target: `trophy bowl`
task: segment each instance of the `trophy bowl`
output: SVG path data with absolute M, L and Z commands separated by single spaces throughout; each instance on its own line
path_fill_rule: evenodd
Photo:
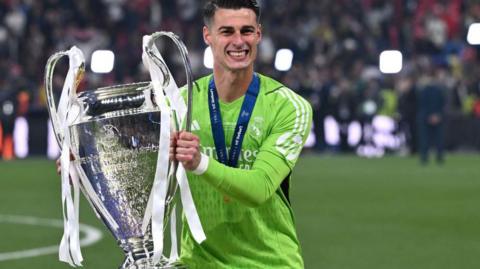
M 78 96 L 78 100 L 83 112 L 70 127 L 70 138 L 75 162 L 83 182 L 87 180 L 92 187 L 94 191 L 118 226 L 115 230 L 112 224 L 101 214 L 104 223 L 110 230 L 127 257 L 125 263 L 122 268 L 135 268 L 131 264 L 148 266 L 152 262 L 148 260 L 152 255 L 153 246 L 149 228 L 144 235 L 142 228 L 145 213 L 152 187 L 159 148 L 160 120 L 160 111 L 158 107 L 149 107 L 145 105 L 145 95 L 151 92 L 151 85 L 147 83 L 138 83 L 102 88 L 92 91 L 81 92 Z M 172 173 L 175 169 L 175 165 L 172 161 L 169 167 L 163 167 L 170 170 L 165 211 L 165 223 L 173 204 L 173 199 L 177 185 Z M 141 268 L 158 268 L 156 267 L 137 267 Z

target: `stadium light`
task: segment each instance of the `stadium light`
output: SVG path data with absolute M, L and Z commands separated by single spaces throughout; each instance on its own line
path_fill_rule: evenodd
M 13 134 L 14 146 L 14 150 L 15 156 L 22 159 L 27 157 L 28 156 L 29 148 L 28 144 L 29 130 L 29 126 L 27 121 L 25 117 L 20 116 L 15 119 L 14 129 Z
M 385 50 L 380 54 L 379 59 L 379 68 L 382 73 L 389 74 L 397 73 L 401 71 L 402 67 L 402 59 L 403 57 L 401 52 L 397 50 Z
M 340 134 L 339 136 L 340 131 L 340 127 L 338 123 L 333 117 L 334 116 L 326 116 L 324 121 L 325 139 L 325 140 L 328 145 L 339 145 L 340 143 Z
M 348 127 L 348 133 L 347 140 L 349 145 L 353 147 L 354 147 L 360 143 L 362 138 L 362 127 L 359 121 L 354 121 L 350 123 Z
M 467 42 L 471 45 L 480 45 L 480 23 L 472 23 L 469 27 L 467 35 Z
M 203 63 L 205 67 L 209 69 L 213 69 L 213 54 L 210 46 L 209 46 L 205 49 L 204 54 Z
M 276 52 L 275 61 L 275 68 L 279 71 L 287 71 L 291 69 L 293 58 L 293 54 L 292 50 L 288 49 L 280 49 Z
M 91 70 L 96 73 L 108 73 L 112 71 L 114 64 L 114 62 L 115 56 L 113 52 L 109 50 L 98 50 L 94 51 L 91 57 Z

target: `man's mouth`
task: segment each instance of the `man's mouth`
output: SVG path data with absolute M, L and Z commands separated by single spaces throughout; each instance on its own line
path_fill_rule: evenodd
M 247 56 L 248 52 L 248 50 L 237 50 L 235 51 L 227 51 L 227 54 L 232 57 L 235 58 L 242 58 Z

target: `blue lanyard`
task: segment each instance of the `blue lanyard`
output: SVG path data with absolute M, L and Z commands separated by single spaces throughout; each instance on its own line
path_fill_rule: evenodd
M 247 129 L 250 118 L 256 102 L 260 87 L 260 81 L 258 75 L 254 74 L 252 81 L 249 86 L 244 99 L 234 132 L 229 155 L 227 160 L 227 153 L 225 141 L 225 135 L 221 117 L 220 109 L 218 99 L 218 95 L 213 77 L 210 81 L 209 86 L 209 93 L 208 97 L 211 125 L 212 131 L 218 159 L 222 163 L 231 167 L 236 167 L 239 157 L 243 140 Z

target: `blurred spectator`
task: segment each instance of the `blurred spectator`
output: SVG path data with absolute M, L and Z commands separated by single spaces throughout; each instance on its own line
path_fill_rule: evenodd
M 330 104 L 333 110 L 333 116 L 339 125 L 340 147 L 341 152 L 348 152 L 352 151 L 352 149 L 348 142 L 349 129 L 350 123 L 356 119 L 356 106 L 357 102 L 355 94 L 348 80 L 342 79 L 336 87 L 332 88 L 330 97 L 329 98 L 331 102 Z
M 426 74 L 421 78 L 418 96 L 417 110 L 418 110 L 417 116 L 419 136 L 419 140 L 420 160 L 422 164 L 427 164 L 429 157 L 429 151 L 431 147 L 434 147 L 436 152 L 436 159 L 437 163 L 442 164 L 444 161 L 444 120 L 445 114 L 444 110 L 445 106 L 445 99 L 444 95 L 445 89 L 440 83 L 439 78 L 443 70 L 441 67 L 437 67 L 432 70 L 427 70 Z
M 398 131 L 404 133 L 410 152 L 415 152 L 415 123 L 416 104 L 414 92 L 420 88 L 419 82 L 425 60 L 444 67 L 442 82 L 445 92 L 445 116 L 480 117 L 480 64 L 479 47 L 468 45 L 465 40 L 467 29 L 471 23 L 480 21 L 480 3 L 470 0 L 421 0 L 395 1 L 375 0 L 347 1 L 309 0 L 303 1 L 261 0 L 265 11 L 262 15 L 263 26 L 270 35 L 263 37 L 255 70 L 278 79 L 310 100 L 314 109 L 314 124 L 318 150 L 326 150 L 324 120 L 327 116 L 334 116 L 341 125 L 342 139 L 345 143 L 347 123 L 358 120 L 364 128 L 380 110 L 398 120 Z M 30 109 L 46 109 L 42 90 L 44 66 L 48 57 L 56 51 L 66 49 L 73 45 L 79 46 L 85 54 L 88 68 L 91 53 L 97 49 L 111 49 L 115 54 L 115 66 L 112 74 L 102 75 L 86 72 L 83 89 L 148 80 L 148 74 L 141 65 L 141 36 L 160 30 L 172 31 L 178 34 L 187 45 L 194 75 L 200 76 L 211 72 L 202 64 L 205 47 L 201 34 L 201 18 L 199 11 L 204 1 L 184 0 L 179 1 L 139 0 L 87 0 L 83 1 L 63 0 L 8 0 L 0 2 L 0 95 L 5 96 L 14 81 L 21 77 L 23 86 L 15 86 L 29 95 Z M 384 49 L 399 49 L 403 55 L 403 69 L 399 75 L 380 74 L 378 67 L 378 56 Z M 178 83 L 185 83 L 184 71 L 178 60 L 178 52 L 166 41 L 159 41 L 158 45 Z M 274 69 L 275 53 L 280 48 L 290 48 L 294 54 L 292 71 L 282 72 Z M 58 64 L 57 90 L 61 88 L 65 62 Z M 21 75 L 8 71 L 20 67 Z M 343 142 L 342 150 L 352 149 Z
M 399 130 L 405 135 L 407 150 L 408 148 L 409 153 L 417 153 L 417 136 L 416 120 L 417 100 L 416 93 L 415 84 L 412 78 L 406 77 L 401 77 L 397 82 L 396 88 L 399 96 L 398 100 L 399 126 Z
M 13 159 L 13 134 L 14 126 L 16 115 L 16 111 L 18 104 L 16 96 L 17 92 L 14 88 L 5 89 L 0 92 L 0 126 L 1 130 L 0 135 L 0 151 L 1 155 L 4 160 L 9 160 Z

